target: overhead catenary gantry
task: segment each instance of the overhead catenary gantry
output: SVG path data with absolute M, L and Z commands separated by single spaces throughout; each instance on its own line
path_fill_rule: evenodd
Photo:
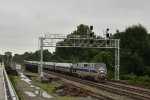
M 91 48 L 104 49 L 102 48 L 109 49 L 115 49 L 115 80 L 119 80 L 119 72 L 120 60 L 120 56 L 119 52 L 120 46 L 119 47 L 120 40 L 118 39 L 111 39 L 105 38 L 107 39 L 102 39 L 98 36 L 94 35 L 95 36 L 85 35 L 72 35 L 56 34 L 49 34 L 45 35 L 45 37 L 41 37 L 39 38 L 40 42 L 40 53 L 41 51 L 40 59 L 41 57 L 40 62 L 39 70 L 38 73 L 39 71 L 39 76 L 42 81 L 43 75 L 43 47 L 70 47 L 74 48 L 72 47 L 79 48 Z

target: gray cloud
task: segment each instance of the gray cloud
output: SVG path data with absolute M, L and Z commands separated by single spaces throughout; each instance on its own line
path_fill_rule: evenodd
M 150 5 L 149 7 L 150 1 L 148 0 L 0 0 L 0 45 L 1 49 L 0 50 L 0 54 L 2 54 L 6 51 L 11 51 L 14 53 L 22 53 L 26 51 L 34 51 L 38 49 L 38 37 L 43 36 L 48 32 L 52 34 L 68 34 L 75 30 L 77 25 L 81 24 L 92 25 L 94 26 L 94 31 L 98 34 L 103 35 L 103 30 L 109 27 L 111 32 L 114 33 L 116 29 L 123 31 L 127 26 L 140 23 L 144 25 L 149 31 L 150 29 L 149 16 L 150 18 Z

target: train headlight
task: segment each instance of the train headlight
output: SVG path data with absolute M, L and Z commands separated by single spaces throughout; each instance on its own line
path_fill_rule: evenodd
M 105 71 L 100 71 L 102 73 Z

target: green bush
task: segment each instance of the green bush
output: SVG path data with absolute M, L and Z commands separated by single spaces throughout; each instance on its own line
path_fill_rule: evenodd
M 134 82 L 137 78 L 137 76 L 132 73 L 130 74 L 124 74 L 120 76 L 120 79 L 123 80 L 134 80 Z
M 138 77 L 136 81 L 139 82 L 149 82 L 150 84 L 150 77 L 146 76 L 142 76 Z
M 107 74 L 107 79 L 109 80 L 110 79 L 114 79 L 115 75 L 114 72 L 110 71 L 108 71 Z

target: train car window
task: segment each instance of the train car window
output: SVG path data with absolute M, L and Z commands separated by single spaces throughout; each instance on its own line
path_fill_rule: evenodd
M 76 72 L 76 69 L 73 69 L 73 72 Z
M 87 67 L 87 64 L 84 64 L 84 67 Z
M 77 65 L 78 67 L 78 64 Z

